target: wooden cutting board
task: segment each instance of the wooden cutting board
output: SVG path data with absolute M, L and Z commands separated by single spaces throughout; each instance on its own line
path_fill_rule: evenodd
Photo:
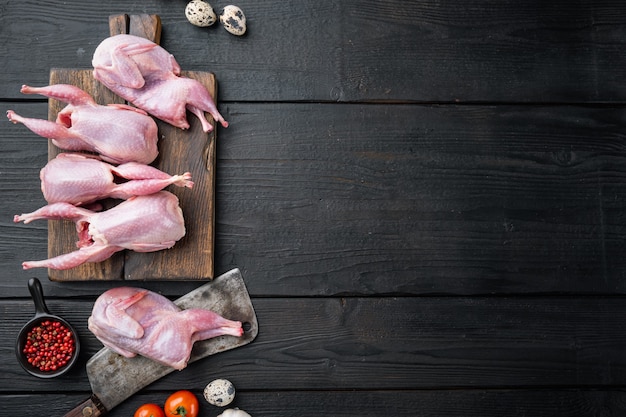
M 210 134 L 203 132 L 201 124 L 195 116 L 188 114 L 189 130 L 183 130 L 156 119 L 159 131 L 159 157 L 151 164 L 159 169 L 173 175 L 190 171 L 194 182 L 193 189 L 171 186 L 166 189 L 178 196 L 185 220 L 186 234 L 172 249 L 149 253 L 141 253 L 130 251 L 119 252 L 105 262 L 85 264 L 69 270 L 48 270 L 49 279 L 55 281 L 110 280 L 185 280 L 212 279 L 214 272 L 214 223 L 215 145 L 216 137 L 215 122 L 208 113 L 207 118 L 215 128 Z M 57 68 L 50 71 L 50 84 L 72 84 L 91 94 L 99 104 L 120 103 L 125 102 L 93 78 L 91 69 L 63 69 Z M 161 33 L 161 21 L 157 15 L 118 15 L 109 17 L 110 35 L 126 33 L 144 37 L 159 44 Z M 74 223 L 52 220 L 48 224 L 48 257 L 55 256 L 76 250 L 77 235 Z M 205 86 L 216 102 L 217 87 L 214 74 L 207 72 L 188 72 L 181 74 L 199 81 Z M 55 120 L 58 113 L 67 104 L 51 99 L 49 103 L 49 120 Z M 49 141 L 49 160 L 62 151 Z M 110 207 L 120 201 L 105 201 L 105 207 Z

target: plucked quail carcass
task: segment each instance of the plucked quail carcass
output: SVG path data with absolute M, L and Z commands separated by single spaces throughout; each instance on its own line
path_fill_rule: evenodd
M 160 191 L 153 194 L 142 196 L 134 196 L 112 208 L 101 212 L 96 212 L 64 202 L 49 204 L 31 213 L 14 216 L 14 221 L 28 223 L 38 219 L 70 220 L 75 222 L 79 239 L 77 243 L 78 250 L 45 260 L 22 262 L 23 269 L 27 269 L 40 267 L 60 270 L 73 268 L 87 262 L 100 262 L 106 260 L 116 252 L 127 249 L 139 252 L 151 252 L 170 248 L 185 235 L 184 219 L 177 196 L 167 191 Z
M 94 78 L 101 82 L 116 94 L 152 115 L 174 126 L 184 129 L 190 128 L 185 112 L 188 110 L 200 119 L 204 132 L 212 131 L 213 127 L 206 119 L 204 112 L 208 113 L 225 128 L 229 123 L 222 117 L 209 93 L 201 83 L 193 79 L 180 76 L 181 68 L 173 56 L 162 47 L 144 38 L 126 34 L 120 34 L 104 39 L 95 50 L 92 61 Z
M 142 110 L 123 104 L 98 105 L 89 94 L 77 87 L 66 84 L 57 84 L 44 87 L 23 86 L 21 92 L 27 94 L 40 94 L 69 104 L 59 112 L 55 122 L 39 119 L 22 117 L 11 110 L 7 111 L 7 118 L 14 123 L 21 123 L 38 135 L 48 138 L 59 148 L 71 151 L 85 151 L 98 153 L 103 160 L 113 163 L 136 162 L 148 164 L 155 160 L 158 154 L 157 142 L 158 138 L 157 126 L 154 120 Z
M 209 310 L 199 308 L 182 310 L 166 297 L 144 289 L 129 287 L 117 287 L 102 294 L 95 302 L 92 313 L 88 321 L 88 327 L 103 344 L 113 351 L 126 357 L 133 357 L 138 354 L 179 370 L 185 368 L 189 359 L 193 345 L 197 341 L 204 340 L 223 335 L 242 336 L 243 331 L 241 322 L 228 320 Z
M 86 155 L 71 153 L 61 153 L 47 163 L 45 167 L 40 171 L 41 187 L 44 197 L 48 203 L 65 202 L 77 205 L 84 205 L 104 198 L 127 199 L 135 195 L 145 195 L 154 193 L 172 184 L 182 187 L 192 188 L 191 174 L 187 171 L 183 174 L 172 176 L 151 166 L 134 162 L 130 162 L 115 166 Z

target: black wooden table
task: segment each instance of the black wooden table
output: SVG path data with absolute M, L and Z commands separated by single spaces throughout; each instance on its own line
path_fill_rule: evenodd
M 201 29 L 188 24 L 184 15 L 185 1 L 1 1 L 0 9 L 0 104 L 30 117 L 47 118 L 47 100 L 19 93 L 21 84 L 47 85 L 50 68 L 89 68 L 94 47 L 108 34 L 107 16 L 120 13 L 160 14 L 164 25 L 161 44 L 173 54 L 184 69 L 215 72 L 219 86 L 219 108 L 232 125 L 218 131 L 216 197 L 216 274 L 240 267 L 253 300 L 261 328 L 251 345 L 214 356 L 157 381 L 112 411 L 111 416 L 129 416 L 143 402 L 162 402 L 173 390 L 190 389 L 198 394 L 215 377 L 229 378 L 238 389 L 235 405 L 255 416 L 626 416 L 626 110 L 626 3 L 619 1 L 356 1 L 250 1 L 236 2 L 248 15 L 248 34 L 239 39 L 218 27 Z M 21 271 L 21 261 L 46 257 L 47 223 L 13 224 L 13 215 L 43 206 L 38 173 L 47 160 L 47 142 L 2 118 L 0 128 L 0 415 L 61 416 L 87 396 L 90 390 L 83 364 L 102 347 L 85 326 L 96 296 L 122 281 L 51 282 L 45 270 Z M 15 359 L 13 347 L 18 330 L 35 312 L 25 284 L 33 275 L 42 281 L 50 310 L 76 325 L 84 346 L 77 369 L 53 382 L 26 375 Z M 133 283 L 175 298 L 199 286 L 198 281 Z M 202 417 L 217 416 L 220 410 L 202 400 Z

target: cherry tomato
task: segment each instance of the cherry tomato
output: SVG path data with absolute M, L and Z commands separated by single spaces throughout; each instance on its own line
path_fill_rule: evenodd
M 162 408 L 155 404 L 149 403 L 150 404 L 145 404 L 139 407 L 134 413 L 134 417 L 166 417 Z
M 185 390 L 181 390 L 174 393 L 167 398 L 164 409 L 166 417 L 197 417 L 199 409 L 199 406 L 197 398 L 192 392 Z

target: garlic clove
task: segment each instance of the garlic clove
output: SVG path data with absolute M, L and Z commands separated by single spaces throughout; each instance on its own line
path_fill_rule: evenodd
M 251 417 L 251 415 L 244 411 L 237 408 L 233 408 L 235 409 L 227 409 L 221 414 L 216 417 Z

